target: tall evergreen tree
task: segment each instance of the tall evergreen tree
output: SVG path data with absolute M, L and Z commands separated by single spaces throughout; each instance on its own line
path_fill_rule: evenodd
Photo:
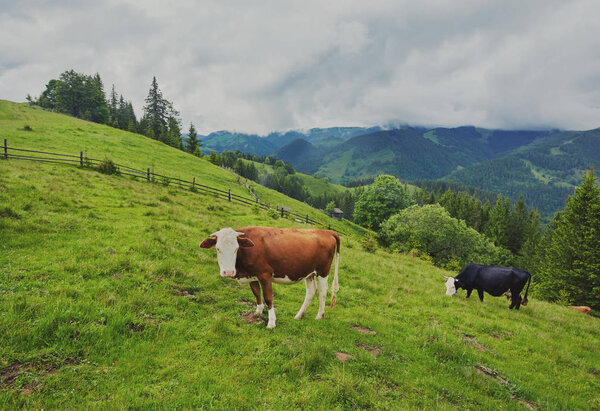
M 538 272 L 538 284 L 536 288 L 537 292 L 541 297 L 554 301 L 560 301 L 564 303 L 590 306 L 596 310 L 600 309 L 600 190 L 596 184 L 596 179 L 593 168 L 585 172 L 582 183 L 568 199 L 564 210 L 557 212 L 551 224 L 552 230 L 549 235 L 546 247 L 542 251 L 541 266 Z
M 190 127 L 188 132 L 187 145 L 187 150 L 189 153 L 196 154 L 198 149 L 202 146 L 201 140 L 198 139 L 196 130 L 193 124 L 191 123 L 190 122 Z
M 163 140 L 164 130 L 166 130 L 167 126 L 169 103 L 166 99 L 164 99 L 157 82 L 156 77 L 153 77 L 152 83 L 145 101 L 146 104 L 143 109 L 144 111 L 144 115 L 148 124 L 148 129 L 152 130 L 152 133 L 155 139 Z M 149 134 L 147 130 L 146 134 Z

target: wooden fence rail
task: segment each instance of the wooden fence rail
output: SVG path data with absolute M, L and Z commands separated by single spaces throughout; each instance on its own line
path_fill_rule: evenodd
M 259 197 L 253 198 L 245 197 L 231 192 L 231 188 L 227 191 L 198 183 L 195 177 L 190 181 L 185 180 L 152 172 L 150 168 L 143 170 L 139 170 L 129 166 L 115 163 L 113 163 L 117 169 L 117 173 L 143 179 L 149 182 L 162 183 L 166 185 L 173 184 L 183 189 L 195 192 L 211 195 L 218 198 L 252 207 L 257 206 L 261 209 L 267 210 L 271 209 L 270 204 L 266 204 L 260 201 Z M 3 154 L 0 158 L 7 160 L 11 158 L 34 161 L 61 164 L 74 165 L 82 167 L 97 167 L 106 160 L 92 158 L 85 156 L 83 151 L 76 155 L 48 152 L 11 147 L 7 146 L 7 139 L 4 139 L 3 150 Z M 327 225 L 311 218 L 307 215 L 302 215 L 287 210 L 282 205 L 281 209 L 275 208 L 282 218 L 292 218 L 299 222 L 317 226 L 326 227 L 339 233 L 344 234 L 343 232 L 336 230 L 329 224 Z M 10 151 L 24 154 L 14 154 L 8 151 Z

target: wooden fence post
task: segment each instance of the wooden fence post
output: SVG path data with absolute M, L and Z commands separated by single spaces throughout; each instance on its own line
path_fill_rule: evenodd
M 307 213 L 306 218 L 306 222 L 308 225 L 309 221 L 309 217 Z
M 195 177 L 193 177 L 192 186 L 193 189 L 195 189 Z
M 331 225 L 329 222 L 328 227 L 328 229 L 331 230 Z
M 150 182 L 150 168 L 147 168 L 147 181 Z
M 228 199 L 230 203 L 231 201 L 231 189 L 229 189 L 228 194 Z
M 4 156 L 6 160 L 8 158 L 7 145 L 7 139 L 4 139 Z
M 84 152 L 80 151 L 80 167 L 83 167 L 83 153 Z
M 281 212 L 281 217 L 284 218 L 284 208 L 282 205 Z

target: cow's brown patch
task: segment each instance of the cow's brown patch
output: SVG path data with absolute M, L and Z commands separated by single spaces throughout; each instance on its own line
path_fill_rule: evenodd
M 351 328 L 352 328 L 359 332 L 363 334 L 368 334 L 375 335 L 376 333 L 377 332 L 373 330 L 359 325 L 352 325 Z
M 336 358 L 343 363 L 354 356 L 351 355 L 346 353 L 340 352 L 336 352 Z
M 587 306 L 570 306 L 568 307 L 574 310 L 585 314 L 589 314 L 591 312 L 591 308 Z
M 373 356 L 377 357 L 380 353 L 381 347 L 379 346 L 366 344 L 364 343 L 359 343 L 358 342 L 357 347 L 371 353 Z
M 240 317 L 248 324 L 255 324 L 262 323 L 263 321 L 261 317 L 256 315 L 255 312 L 249 312 L 240 314 Z
M 466 343 L 477 349 L 481 351 L 487 351 L 488 349 L 484 346 L 480 344 L 476 341 L 474 336 L 466 334 L 464 334 L 464 339 Z

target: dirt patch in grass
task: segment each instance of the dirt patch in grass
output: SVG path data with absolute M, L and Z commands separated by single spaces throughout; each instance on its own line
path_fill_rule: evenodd
M 351 325 L 351 329 L 352 328 L 359 332 L 363 334 L 368 334 L 375 335 L 376 333 L 377 332 L 373 330 L 366 327 L 365 327 L 355 324 L 356 325 Z
M 25 395 L 29 395 L 44 385 L 42 380 L 47 376 L 55 373 L 64 366 L 69 365 L 75 365 L 80 363 L 80 360 L 76 358 L 70 358 L 59 363 L 48 361 L 43 361 L 32 363 L 22 363 L 16 362 L 5 367 L 0 372 L 0 388 L 5 387 L 18 390 Z
M 143 332 L 145 328 L 145 325 L 143 324 L 136 324 L 132 322 L 130 322 L 126 324 L 128 330 L 139 333 Z
M 360 343 L 356 345 L 358 346 L 357 347 L 369 352 L 374 356 L 376 357 L 380 354 L 381 348 L 380 346 L 366 344 L 364 343 Z
M 343 363 L 347 361 L 349 359 L 353 357 L 352 355 L 346 353 L 340 352 L 336 352 L 336 357 L 339 361 Z
M 255 312 L 250 311 L 245 313 L 240 314 L 240 316 L 243 320 L 245 322 L 248 324 L 258 324 L 263 322 L 262 318 L 261 317 L 256 315 Z
M 238 303 L 243 305 L 247 307 L 253 307 L 254 305 L 255 304 L 250 301 L 245 299 L 241 299 L 237 301 Z
M 490 336 L 496 339 L 502 339 L 502 336 L 498 334 L 490 334 Z
M 487 351 L 488 349 L 484 346 L 480 344 L 475 340 L 475 336 L 466 334 L 464 334 L 464 341 L 471 346 L 481 351 Z
M 497 372 L 487 367 L 480 365 L 474 367 L 479 374 L 485 375 L 492 378 L 501 386 L 508 386 L 510 385 L 509 381 Z M 509 394 L 512 399 L 516 402 L 525 407 L 532 410 L 538 410 L 539 408 L 535 402 L 528 400 L 520 398 L 513 394 Z

